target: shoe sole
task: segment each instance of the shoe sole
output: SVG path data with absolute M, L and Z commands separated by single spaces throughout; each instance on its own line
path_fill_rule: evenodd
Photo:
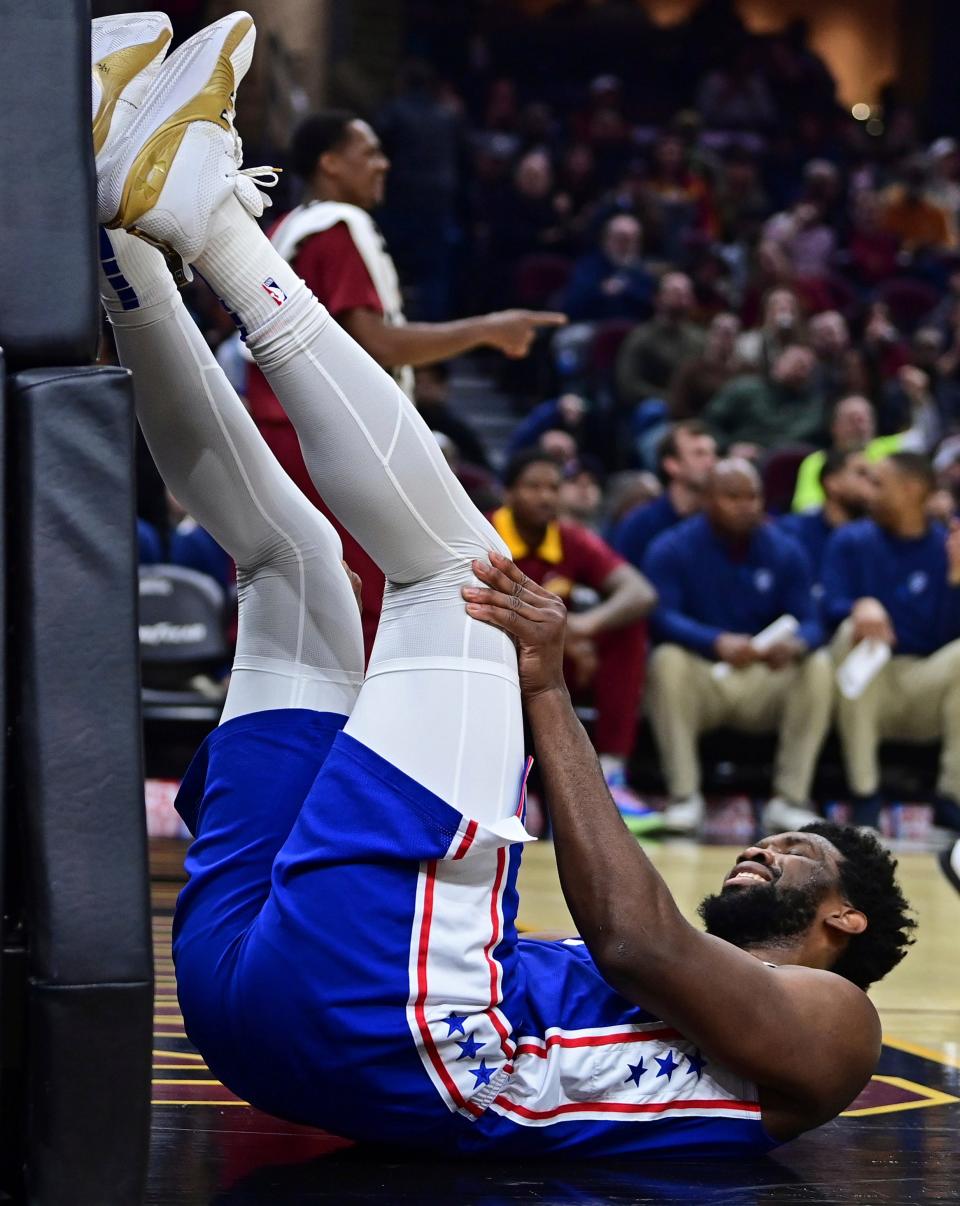
M 205 66 L 202 82 L 198 85 L 192 69 L 212 56 L 217 37 L 198 38 L 183 44 L 165 64 L 166 78 L 153 106 L 143 109 L 126 135 L 133 144 L 154 120 L 156 108 L 171 110 L 148 136 L 127 167 L 117 212 L 106 225 L 111 229 L 122 227 L 142 236 L 134 227 L 157 203 L 178 150 L 190 125 L 196 122 L 210 122 L 229 132 L 231 125 L 225 114 L 231 107 L 231 99 L 251 60 L 256 33 L 252 17 L 245 13 L 225 20 L 227 26 L 212 64 Z
M 172 36 L 172 30 L 168 24 L 150 41 L 132 43 L 109 52 L 92 62 L 92 69 L 96 74 L 101 90 L 101 99 L 92 126 L 95 156 L 99 156 L 108 138 L 117 104 L 122 100 L 129 100 L 127 93 L 132 82 L 146 70 L 163 59 Z M 142 28 L 145 18 L 154 17 L 162 24 L 165 14 L 138 14 L 135 28 Z M 114 19 L 103 19 L 110 22 L 111 29 L 123 23 Z M 94 22 L 94 36 L 98 22 Z
M 628 830 L 635 836 L 641 836 L 664 832 L 665 828 L 665 823 L 662 816 L 657 815 L 647 818 L 631 818 L 621 815 Z

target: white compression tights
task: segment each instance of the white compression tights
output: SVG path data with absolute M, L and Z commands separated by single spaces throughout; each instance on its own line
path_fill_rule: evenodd
M 489 823 L 513 813 L 523 761 L 522 726 L 515 652 L 506 636 L 468 618 L 459 589 L 473 580 L 470 561 L 504 545 L 462 491 L 423 421 L 390 377 L 331 319 L 239 206 L 227 203 L 198 268 L 250 332 L 249 345 L 296 428 L 312 478 L 335 513 L 384 570 L 388 581 L 381 624 L 368 675 L 349 719 L 347 732 L 465 813 Z M 163 438 L 173 412 L 192 412 L 203 400 L 214 411 L 243 409 L 209 354 L 197 370 L 203 342 L 176 304 L 168 303 L 178 319 L 122 328 L 114 314 L 123 360 L 136 370 L 129 344 L 139 341 L 141 375 L 148 375 L 157 394 L 154 424 L 137 399 L 147 440 L 171 489 L 245 569 L 251 558 L 238 556 L 235 526 L 249 532 L 249 516 L 240 523 L 237 475 L 222 476 L 216 487 L 203 460 L 223 461 L 222 439 L 187 419 L 187 429 Z M 244 413 L 258 467 L 250 477 L 260 498 L 268 480 L 279 510 L 270 513 L 268 548 L 278 546 L 275 524 L 287 532 L 305 504 L 312 521 L 294 536 L 297 545 L 311 533 L 319 571 L 300 593 L 286 585 L 284 604 L 273 603 L 268 620 L 276 661 L 302 664 L 307 658 L 291 658 L 302 611 L 317 621 L 310 634 L 320 652 L 309 659 L 321 672 L 355 673 L 355 653 L 345 653 L 343 609 L 314 596 L 327 592 L 336 572 L 346 585 L 329 527 L 293 487 L 296 504 L 274 479 L 278 468 Z M 261 638 L 264 618 L 247 606 L 250 590 L 240 600 L 245 658 Z M 263 310 L 264 280 L 279 284 L 287 297 L 281 308 Z M 246 699 L 231 714 L 257 707 L 256 700 Z
M 222 722 L 249 711 L 296 707 L 350 714 L 363 678 L 362 636 L 353 592 L 340 563 L 341 541 L 331 525 L 306 499 L 278 465 L 183 304 L 159 252 L 120 230 L 101 239 L 100 294 L 112 324 L 121 362 L 133 371 L 138 419 L 153 456 L 170 491 L 237 562 L 239 621 L 237 650 Z M 133 293 L 140 304 L 125 310 L 120 299 Z

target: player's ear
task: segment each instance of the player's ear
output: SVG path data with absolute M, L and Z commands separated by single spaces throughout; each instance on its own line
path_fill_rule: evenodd
M 851 938 L 862 933 L 868 928 L 868 919 L 864 913 L 843 902 L 829 912 L 823 919 L 825 924 L 832 929 Z
M 316 164 L 315 172 L 320 171 L 327 175 L 336 174 L 336 167 L 338 160 L 336 153 L 332 150 L 328 150 L 319 157 Z

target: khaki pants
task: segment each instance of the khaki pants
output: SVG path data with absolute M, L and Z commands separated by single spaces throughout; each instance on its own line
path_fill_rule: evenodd
M 718 679 L 712 675 L 713 663 L 677 645 L 665 644 L 653 651 L 649 667 L 648 710 L 669 792 L 677 800 L 699 791 L 700 775 L 697 742 L 700 734 L 724 725 L 750 733 L 778 732 L 779 737 L 773 781 L 774 793 L 800 805 L 808 800 L 816 762 L 831 719 L 833 692 L 833 666 L 826 651 L 817 651 L 791 667 L 776 672 L 765 665 L 755 665 Z
M 943 744 L 937 792 L 960 802 L 960 640 L 949 643 L 927 657 L 893 656 L 857 701 L 839 697 L 837 707 L 837 727 L 842 744 L 849 788 L 856 796 L 872 796 L 880 786 L 878 746 L 885 739 L 922 743 L 942 738 Z M 834 661 L 839 664 L 852 647 L 852 626 L 849 620 L 841 626 L 830 648 Z

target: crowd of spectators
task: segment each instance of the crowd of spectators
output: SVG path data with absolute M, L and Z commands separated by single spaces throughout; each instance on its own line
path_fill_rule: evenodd
M 960 500 L 960 147 L 943 137 L 923 146 L 907 111 L 894 105 L 868 128 L 839 106 L 830 74 L 795 30 L 765 39 L 743 36 L 737 52 L 696 80 L 692 105 L 653 124 L 637 118 L 636 88 L 609 74 L 544 100 L 515 78 L 493 76 L 464 96 L 432 69 L 415 63 L 374 123 L 393 166 L 380 219 L 418 319 L 436 322 L 469 311 L 513 305 L 564 311 L 570 322 L 540 338 L 530 367 L 505 373 L 488 358 L 483 365 L 509 393 L 516 421 L 505 450 L 491 449 L 463 409 L 449 406 L 450 372 L 440 365 L 418 369 L 415 398 L 456 472 L 529 574 L 562 593 L 572 609 L 567 679 L 596 707 L 595 739 L 613 792 L 633 828 L 696 831 L 704 820 L 697 752 L 699 734 L 717 726 L 778 734 L 778 755 L 763 824 L 778 829 L 810 820 L 812 783 L 819 750 L 836 714 L 856 820 L 877 826 L 881 801 L 876 748 L 888 736 L 945 743 L 935 819 L 960 830 L 960 537 L 955 516 Z M 630 752 L 644 712 L 656 739 L 669 798 L 665 811 L 650 810 L 627 786 Z M 837 695 L 834 666 L 854 644 L 875 640 L 895 654 L 855 700 Z M 228 371 L 244 379 L 221 317 L 197 294 L 194 300 Z M 786 615 L 793 624 L 769 642 L 754 639 Z

